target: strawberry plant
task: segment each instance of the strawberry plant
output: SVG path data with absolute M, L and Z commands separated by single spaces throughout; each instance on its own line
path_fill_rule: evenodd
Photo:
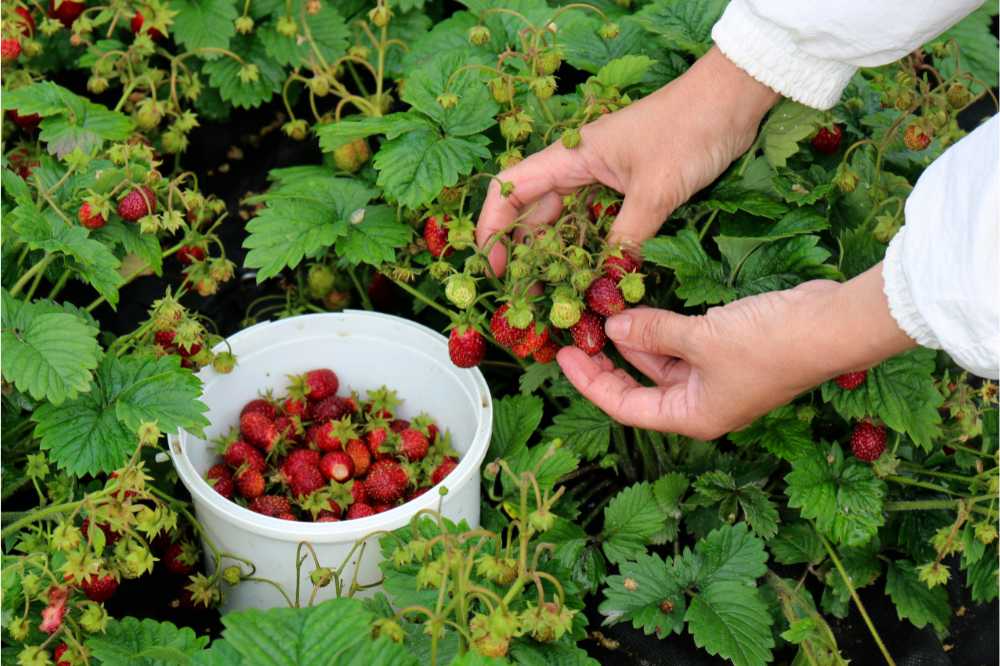
M 585 184 L 521 207 L 533 195 L 503 172 L 553 143 L 579 151 L 588 124 L 626 107 L 679 77 L 711 47 L 710 30 L 727 3 L 704 0 L 610 2 L 378 0 L 143 0 L 4 4 L 0 53 L 3 69 L 2 307 L 3 657 L 26 664 L 183 662 L 358 663 L 617 663 L 639 658 L 620 647 L 640 640 L 745 666 L 782 661 L 799 664 L 892 663 L 912 655 L 912 635 L 969 663 L 967 614 L 996 617 L 999 482 L 997 384 L 967 375 L 939 352 L 921 348 L 827 382 L 739 430 L 708 441 L 620 425 L 576 392 L 553 361 L 563 345 L 605 354 L 637 376 L 605 339 L 604 319 L 638 303 L 688 314 L 816 279 L 847 280 L 877 264 L 904 221 L 904 203 L 922 170 L 996 108 L 997 43 L 988 6 L 893 65 L 858 70 L 837 106 L 824 113 L 785 99 L 770 111 L 745 155 L 665 219 L 658 235 L 638 247 L 606 241 L 624 200 L 611 188 Z M 307 573 L 309 585 L 281 592 L 289 608 L 219 614 L 214 610 L 234 586 L 262 579 L 253 562 L 220 550 L 205 534 L 164 452 L 166 433 L 207 427 L 197 371 L 238 372 L 240 359 L 221 342 L 244 324 L 351 306 L 417 319 L 446 335 L 453 364 L 483 371 L 493 392 L 494 430 L 484 468 L 480 526 L 451 522 L 432 509 L 395 532 L 369 534 L 343 562 L 322 562 L 307 541 L 286 566 Z M 409 461 L 434 486 L 454 467 L 425 422 L 395 431 L 390 413 L 344 421 L 346 392 L 325 372 L 298 377 L 282 398 L 247 404 L 239 424 L 246 442 L 227 442 L 208 478 L 216 490 L 270 516 L 333 518 L 325 485 L 365 476 L 385 509 L 398 499 L 399 463 L 377 459 L 382 445 Z M 503 234 L 476 238 L 476 222 L 490 188 L 519 215 Z M 267 491 L 266 456 L 295 439 L 296 459 L 281 467 L 292 498 Z M 380 591 L 346 574 L 348 561 L 370 548 L 382 554 Z M 377 511 L 349 490 L 348 519 Z M 341 598 L 315 604 L 324 587 Z

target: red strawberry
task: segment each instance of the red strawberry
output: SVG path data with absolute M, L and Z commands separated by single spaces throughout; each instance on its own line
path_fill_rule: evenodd
M 452 252 L 452 248 L 446 248 L 448 241 L 448 230 L 443 224 L 439 224 L 436 218 L 432 216 L 426 219 L 423 231 L 423 237 L 430 252 L 435 258 L 439 258 L 443 256 L 449 256 Z M 444 222 L 448 221 L 450 217 L 446 215 L 443 218 Z
M 533 353 L 533 358 L 536 362 L 544 364 L 550 362 L 555 359 L 557 353 L 560 348 L 559 344 L 550 339 L 539 349 Z
M 815 136 L 811 139 L 811 144 L 814 149 L 825 154 L 830 155 L 836 152 L 840 146 L 842 135 L 842 130 L 841 126 L 834 124 L 829 128 L 825 127 L 821 127 Z
M 400 432 L 400 451 L 409 461 L 418 461 L 423 459 L 427 455 L 429 447 L 429 440 L 424 434 L 417 430 L 408 428 Z
M 438 436 L 439 432 L 437 425 L 433 423 L 429 423 L 426 427 L 427 436 L 430 442 L 433 443 L 435 442 Z
M 259 398 L 249 401 L 243 408 L 240 414 L 241 418 L 248 413 L 256 412 L 262 414 L 272 421 L 276 416 L 276 411 L 274 405 L 268 400 L 263 398 Z
M 449 475 L 457 466 L 458 462 L 454 457 L 449 456 L 443 459 L 441 463 L 434 469 L 431 476 L 431 480 L 434 485 L 441 483 L 443 479 Z
M 339 380 L 336 374 L 330 369 L 323 368 L 311 370 L 304 375 L 305 395 L 309 400 L 315 401 L 319 401 L 334 395 L 339 387 Z
M 367 517 L 375 514 L 375 512 L 371 506 L 365 503 L 355 502 L 348 509 L 346 516 L 347 520 Z
M 104 523 L 98 523 L 97 527 L 104 533 L 106 546 L 110 546 L 116 543 L 121 538 L 121 534 L 111 529 L 111 527 Z M 85 518 L 81 524 L 81 531 L 86 539 L 90 523 L 89 518 Z
M 511 347 L 511 351 L 519 358 L 527 358 L 543 347 L 549 341 L 549 332 L 548 327 L 542 326 L 540 331 L 538 325 L 530 325 L 527 329 L 527 335 L 519 342 Z
M 357 406 L 352 398 L 346 398 L 334 395 L 319 401 L 311 403 L 307 406 L 307 414 L 310 419 L 320 421 L 335 420 L 339 419 L 348 414 L 357 412 Z
M 400 433 L 410 427 L 410 423 L 407 419 L 395 418 L 390 423 L 390 430 L 395 433 Z
M 452 329 L 449 335 L 448 347 L 450 359 L 455 366 L 462 368 L 471 368 L 479 365 L 485 357 L 486 349 L 486 341 L 480 332 L 474 327 L 459 326 Z
M 216 480 L 226 478 L 231 478 L 232 476 L 229 468 L 222 464 L 216 464 L 211 467 L 206 474 L 206 479 L 211 480 Z
M 246 468 L 236 474 L 235 478 L 236 488 L 241 496 L 248 499 L 252 499 L 263 494 L 265 489 L 265 479 L 260 471 L 250 468 Z
M 50 0 L 48 13 L 50 17 L 57 19 L 67 28 L 71 26 L 76 19 L 85 9 L 85 2 L 77 2 L 73 0 L 63 0 L 60 2 L 57 0 Z
M 289 477 L 293 468 L 303 465 L 312 466 L 316 466 L 320 463 L 321 456 L 320 452 L 310 449 L 301 448 L 295 449 L 290 452 L 282 465 L 282 472 L 288 472 Z
M 370 468 L 364 483 L 367 496 L 376 503 L 387 503 L 396 501 L 404 494 L 408 481 L 407 473 L 393 460 L 377 460 Z
M 136 12 L 130 22 L 130 28 L 134 34 L 140 34 L 144 23 L 144 15 L 139 11 Z M 152 40 L 157 41 L 162 40 L 164 36 L 162 32 L 155 28 L 149 28 L 146 32 Z
M 106 224 L 106 219 L 101 214 L 94 210 L 88 202 L 83 202 L 78 210 L 78 219 L 82 226 L 88 229 L 98 229 L 102 227 Z
M 177 252 L 177 258 L 181 264 L 188 265 L 205 260 L 205 250 L 199 246 L 185 245 L 179 248 Z
M 21 53 L 22 49 L 19 40 L 11 38 L 0 39 L 0 60 L 5 63 L 11 62 L 17 59 Z
M 283 407 L 284 413 L 289 416 L 295 416 L 304 417 L 307 410 L 308 404 L 305 400 L 297 398 L 289 397 L 284 401 Z
M 163 330 L 155 332 L 154 337 L 155 342 L 166 349 L 174 349 L 174 342 L 176 335 L 175 331 L 167 330 Z
M 24 7 L 16 7 L 14 11 L 18 15 L 20 16 L 24 25 L 21 29 L 21 34 L 28 37 L 33 36 L 36 28 L 36 23 L 34 18 L 28 9 Z
M 146 186 L 141 186 L 131 190 L 124 198 L 119 201 L 117 208 L 118 215 L 127 221 L 134 222 L 147 215 L 155 213 L 157 206 L 156 196 L 152 189 Z
M 931 141 L 931 136 L 926 133 L 918 124 L 911 124 L 905 129 L 903 139 L 904 143 L 909 150 L 916 151 L 921 151 L 927 148 Z
M 11 120 L 22 129 L 28 132 L 32 131 L 36 129 L 41 119 L 40 115 L 36 113 L 23 115 L 18 114 L 17 109 L 12 109 L 7 112 Z M 22 8 L 18 8 L 20 11 Z
M 274 495 L 263 495 L 253 499 L 248 506 L 250 510 L 261 514 L 273 517 L 283 513 L 291 513 L 291 505 L 288 499 L 282 496 Z
M 162 558 L 168 570 L 176 574 L 187 575 L 194 571 L 194 557 L 192 557 L 193 547 L 187 544 L 177 543 L 172 543 Z
M 232 499 L 234 488 L 234 480 L 231 477 L 215 479 L 211 484 L 214 490 L 227 499 Z
M 408 502 L 426 493 L 430 488 L 428 485 L 423 487 L 417 488 L 408 493 L 405 499 Z
M 368 446 L 362 441 L 358 439 L 351 439 L 345 447 L 345 452 L 351 457 L 356 476 L 362 476 L 367 472 L 371 462 L 371 455 Z
M 259 412 L 248 412 L 240 417 L 240 431 L 247 441 L 267 451 L 281 438 L 273 420 Z
M 383 445 L 388 437 L 389 429 L 384 419 L 378 418 L 368 423 L 368 431 L 366 435 L 366 442 L 373 457 L 377 458 Z
M 318 467 L 306 465 L 301 465 L 293 469 L 291 474 L 290 487 L 291 494 L 296 497 L 300 497 L 309 495 L 323 487 L 326 483 L 324 478 Z
M 372 505 L 372 510 L 376 513 L 381 513 L 389 510 L 395 507 L 395 503 L 380 503 Z
M 586 293 L 586 301 L 590 309 L 603 316 L 607 317 L 621 312 L 625 307 L 624 299 L 621 291 L 617 285 L 616 281 L 609 277 L 599 277 L 592 282 Z
M 368 496 L 364 484 L 356 481 L 356 482 L 352 484 L 351 490 L 352 500 L 353 503 L 368 503 Z
M 602 213 L 610 217 L 615 217 L 620 211 L 620 203 L 612 203 L 605 209 L 603 204 L 599 202 L 593 202 L 588 206 L 592 221 L 595 222 L 602 217 Z
M 297 521 L 296 516 L 290 512 L 285 512 L 278 514 L 274 517 L 282 520 Z
M 275 421 L 275 426 L 278 431 L 280 437 L 286 440 L 296 440 L 300 432 L 301 425 L 293 418 L 286 415 L 281 415 Z
M 493 336 L 499 344 L 509 348 L 521 341 L 527 334 L 528 328 L 517 328 L 511 325 L 504 314 L 509 310 L 509 304 L 503 303 L 494 313 L 490 322 L 490 326 Z
M 71 666 L 70 662 L 62 659 L 68 649 L 68 645 L 65 643 L 60 643 L 55 649 L 53 653 L 53 657 L 56 662 L 56 666 Z
M 837 376 L 834 380 L 839 387 L 846 390 L 854 390 L 866 381 L 867 369 L 859 372 L 851 372 Z
M 111 598 L 117 590 L 119 585 L 118 581 L 110 574 L 102 576 L 93 573 L 90 577 L 84 579 L 80 585 L 81 589 L 90 600 L 95 602 L 102 603 Z
M 340 521 L 340 518 L 332 512 L 323 510 L 319 512 L 314 522 L 336 522 Z
M 876 425 L 867 420 L 857 423 L 851 437 L 851 446 L 853 455 L 858 459 L 867 462 L 874 462 L 882 455 L 886 447 L 887 434 L 884 425 Z
M 641 266 L 641 261 L 629 254 L 623 252 L 620 257 L 611 255 L 605 259 L 603 265 L 604 275 L 610 278 L 617 284 L 626 274 L 638 271 Z
M 343 483 L 354 477 L 354 466 L 352 457 L 344 451 L 336 451 L 325 454 L 320 462 L 319 467 L 322 474 L 328 479 Z
M 570 329 L 575 345 L 588 354 L 592 356 L 602 351 L 606 342 L 603 324 L 603 319 L 590 310 L 586 310 L 582 314 L 580 320 Z

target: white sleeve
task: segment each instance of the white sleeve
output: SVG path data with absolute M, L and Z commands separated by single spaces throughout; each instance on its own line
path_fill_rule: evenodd
M 959 21 L 981 4 L 980 0 L 732 0 L 712 31 L 714 42 L 728 58 L 756 79 L 785 96 L 812 107 L 826 109 L 834 106 L 857 67 L 883 65 L 899 59 Z
M 996 379 L 1000 373 L 1000 250 L 999 244 L 1000 184 L 1000 117 L 995 116 L 986 123 L 948 149 L 924 171 L 906 202 L 905 211 L 906 223 L 890 243 L 883 265 L 884 288 L 892 315 L 903 331 L 921 345 L 945 350 L 957 364 L 977 375 Z

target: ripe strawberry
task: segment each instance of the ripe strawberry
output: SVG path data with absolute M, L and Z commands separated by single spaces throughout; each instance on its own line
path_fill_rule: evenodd
M 204 261 L 205 257 L 205 253 L 204 249 L 198 246 L 190 245 L 184 245 L 179 248 L 177 252 L 177 257 L 180 263 L 186 265 L 190 265 L 196 262 Z
M 829 128 L 822 126 L 810 142 L 814 149 L 824 154 L 830 155 L 836 152 L 840 145 L 842 137 L 842 126 L 834 124 Z
M 21 34 L 28 37 L 32 37 L 36 28 L 36 22 L 30 11 L 24 7 L 16 7 L 14 11 L 23 20 L 19 21 L 24 24 L 21 28 Z
M 421 432 L 412 428 L 408 428 L 400 432 L 400 445 L 399 450 L 408 460 L 416 462 L 423 459 L 427 455 L 429 448 L 429 439 Z
M 321 455 L 318 451 L 310 449 L 300 448 L 291 451 L 288 455 L 283 464 L 283 468 L 289 469 L 302 465 L 317 466 L 321 460 Z
M 612 203 L 605 208 L 603 204 L 595 201 L 588 206 L 590 212 L 591 220 L 595 222 L 602 217 L 602 213 L 610 217 L 615 217 L 620 211 L 620 203 Z
M 345 451 L 351 458 L 353 463 L 355 475 L 359 477 L 367 473 L 369 467 L 371 462 L 371 456 L 369 448 L 364 442 L 359 439 L 351 439 L 345 447 Z
M 176 574 L 187 575 L 194 571 L 195 558 L 193 556 L 193 547 L 188 544 L 176 543 L 172 543 L 162 558 L 168 570 Z
M 261 472 L 252 468 L 246 468 L 236 474 L 235 478 L 236 488 L 239 494 L 244 498 L 251 499 L 258 497 L 264 493 L 265 487 L 265 480 Z
M 448 231 L 444 224 L 439 224 L 436 217 L 431 216 L 426 219 L 423 231 L 423 237 L 430 252 L 435 258 L 439 258 L 443 256 L 449 256 L 452 252 L 452 248 L 446 248 L 448 241 Z M 442 221 L 446 222 L 451 218 L 445 214 Z
M 62 659 L 62 658 L 69 649 L 67 643 L 60 643 L 55 649 L 53 653 L 53 658 L 56 662 L 56 666 L 71 666 L 70 662 Z
M 275 426 L 281 438 L 287 441 L 296 441 L 301 433 L 301 422 L 296 418 L 285 415 L 281 415 L 275 421 Z
M 156 196 L 152 189 L 146 186 L 141 186 L 131 190 L 124 198 L 119 201 L 117 208 L 118 215 L 127 221 L 134 222 L 147 215 L 155 213 L 157 206 Z
M 216 464 L 211 467 L 206 474 L 206 479 L 211 480 L 216 480 L 226 478 L 231 478 L 231 473 L 228 467 L 222 464 Z
M 368 495 L 364 484 L 356 481 L 352 486 L 350 490 L 352 497 L 352 503 L 368 503 Z
M 486 349 L 486 341 L 480 332 L 472 326 L 459 326 L 452 329 L 449 335 L 448 347 L 450 359 L 455 366 L 462 368 L 471 368 L 479 365 L 485 357 Z
M 234 488 L 234 480 L 230 477 L 215 479 L 213 483 L 210 483 L 215 491 L 227 499 L 232 499 Z
M 319 512 L 314 522 L 320 523 L 325 522 L 339 522 L 340 518 L 332 512 L 326 511 L 325 510 Z
M 408 502 L 426 493 L 431 488 L 428 486 L 424 486 L 415 489 L 409 492 L 405 499 Z
M 336 451 L 325 454 L 320 462 L 319 468 L 322 474 L 328 479 L 343 483 L 354 477 L 354 466 L 352 457 L 344 451 Z
M 289 501 L 286 497 L 275 495 L 262 495 L 252 500 L 248 506 L 250 510 L 261 514 L 273 517 L 283 513 L 291 513 L 291 505 Z
M 904 143 L 909 150 L 916 151 L 921 151 L 927 148 L 931 141 L 931 136 L 924 131 L 918 124 L 911 124 L 905 129 L 903 139 Z
M 308 403 L 304 399 L 289 397 L 283 402 L 283 410 L 286 415 L 291 416 L 297 416 L 304 419 L 308 407 Z
M 155 342 L 161 346 L 172 351 L 175 349 L 174 342 L 176 335 L 175 331 L 169 330 L 155 331 L 154 338 Z
M 376 503 L 387 503 L 397 501 L 404 493 L 409 480 L 405 471 L 393 460 L 377 460 L 370 468 L 364 483 L 367 496 Z
M 305 396 L 310 400 L 315 401 L 319 401 L 334 395 L 339 387 L 339 380 L 336 374 L 330 369 L 321 368 L 308 371 L 300 380 L 303 384 L 304 391 Z
M 395 507 L 395 503 L 379 503 L 372 505 L 372 510 L 376 513 L 381 513 L 390 510 Z
M 104 533 L 106 546 L 114 545 L 121 537 L 121 534 L 112 530 L 110 526 L 104 523 L 98 523 L 97 527 Z M 89 518 L 85 518 L 82 522 L 80 530 L 86 539 L 90 523 Z
M 58 19 L 68 29 L 85 9 L 85 2 L 79 2 L 72 0 L 63 0 L 60 2 L 57 0 L 49 0 L 49 6 L 48 15 L 53 18 Z
M 621 312 L 625 307 L 624 297 L 615 280 L 609 277 L 599 277 L 591 283 L 587 290 L 585 297 L 590 309 L 601 315 L 608 317 Z
M 334 395 L 319 401 L 310 403 L 307 407 L 307 415 L 310 420 L 321 421 L 337 420 L 348 414 L 357 412 L 357 406 L 352 398 L 346 398 Z
M 547 326 L 541 326 L 539 332 L 539 326 L 532 324 L 527 329 L 527 335 L 519 342 L 511 347 L 511 351 L 519 358 L 527 358 L 543 347 L 549 341 L 549 332 Z
M 539 349 L 533 353 L 533 359 L 538 363 L 548 363 L 555 359 L 556 355 L 560 348 L 559 344 L 550 339 Z
M 254 411 L 243 414 L 240 418 L 240 431 L 247 441 L 267 451 L 281 438 L 274 422 L 262 413 Z
M 41 119 L 40 115 L 36 113 L 23 115 L 19 114 L 15 108 L 8 111 L 8 115 L 12 121 L 19 127 L 27 132 L 32 131 L 36 129 Z
M 570 329 L 575 345 L 588 354 L 592 356 L 602 351 L 606 342 L 603 324 L 603 319 L 590 310 L 586 310 L 581 316 L 580 320 Z
M 509 308 L 509 304 L 504 303 L 495 311 L 491 319 L 490 324 L 491 332 L 498 343 L 508 348 L 519 342 L 527 335 L 528 328 L 516 328 L 510 324 L 505 315 Z
M 136 11 L 130 22 L 130 28 L 134 34 L 140 34 L 145 21 L 143 15 L 140 11 Z M 164 37 L 163 33 L 159 30 L 155 28 L 148 28 L 146 31 L 150 38 L 154 41 L 161 41 Z
M 365 503 L 355 502 L 348 509 L 346 516 L 347 520 L 367 517 L 375 514 L 375 512 L 371 506 Z
M 118 589 L 119 583 L 111 574 L 101 576 L 97 574 L 92 574 L 91 576 L 82 580 L 80 587 L 86 596 L 92 601 L 99 603 L 103 603 L 112 597 Z
M 264 398 L 258 398 L 252 400 L 245 404 L 240 413 L 241 418 L 246 414 L 254 412 L 262 414 L 272 421 L 276 416 L 276 410 L 273 404 L 268 400 Z
M 326 483 L 324 478 L 318 467 L 305 465 L 301 465 L 292 470 L 290 486 L 290 491 L 293 496 L 300 497 L 309 495 L 323 487 Z
M 865 462 L 872 462 L 878 459 L 885 451 L 887 435 L 884 425 L 876 425 L 866 420 L 856 425 L 851 437 L 851 445 L 853 456 Z
M 0 60 L 5 63 L 12 62 L 18 58 L 22 50 L 19 40 L 11 38 L 0 39 Z
M 626 274 L 630 273 L 637 272 L 641 266 L 641 262 L 630 254 L 623 252 L 620 257 L 612 255 L 607 257 L 604 261 L 603 265 L 604 275 L 610 278 L 617 284 Z
M 867 369 L 859 372 L 851 372 L 837 376 L 834 380 L 839 387 L 846 390 L 853 390 L 857 388 L 866 381 Z
M 78 219 L 82 226 L 92 230 L 102 228 L 106 223 L 106 219 L 101 214 L 94 210 L 88 202 L 83 202 L 78 210 Z
M 290 512 L 284 512 L 273 517 L 283 520 L 296 521 L 298 520 L 295 515 Z
M 366 440 L 370 452 L 373 457 L 377 459 L 390 431 L 387 423 L 381 418 L 376 418 L 369 422 L 367 427 Z
M 434 469 L 431 475 L 431 480 L 434 485 L 439 484 L 446 477 L 457 467 L 458 461 L 453 457 L 450 456 L 443 459 L 441 463 Z

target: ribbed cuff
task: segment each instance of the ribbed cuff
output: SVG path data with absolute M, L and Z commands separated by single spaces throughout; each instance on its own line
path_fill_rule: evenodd
M 786 30 L 758 16 L 742 0 L 733 0 L 712 30 L 712 37 L 718 47 L 729 59 L 755 79 L 784 96 L 811 107 L 825 110 L 834 106 L 856 70 L 854 66 L 837 61 L 818 58 L 799 50 Z
M 883 262 L 884 293 L 887 299 L 890 312 L 901 330 L 921 346 L 940 350 L 941 344 L 917 308 L 912 296 L 903 265 L 903 248 L 905 241 L 905 225 L 892 239 L 887 249 Z

